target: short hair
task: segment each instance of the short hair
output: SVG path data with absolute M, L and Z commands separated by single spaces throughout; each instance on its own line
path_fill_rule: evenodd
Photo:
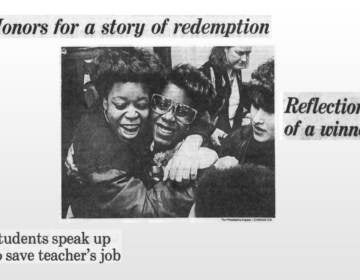
M 251 102 L 251 103 L 254 107 L 258 109 L 260 108 L 269 113 L 272 114 L 274 113 L 274 92 L 267 88 L 261 85 L 248 84 L 246 87 L 247 94 L 249 95 Z
M 275 59 L 271 58 L 264 63 L 258 66 L 258 67 L 251 75 L 251 82 L 257 84 L 259 84 L 269 89 L 270 90 L 274 91 L 274 60 Z
M 251 164 L 244 164 L 236 167 L 224 170 L 208 170 L 200 179 L 196 194 L 195 209 L 195 213 L 197 217 L 275 217 L 275 183 L 274 172 L 268 168 Z
M 95 79 L 95 86 L 97 90 L 102 98 L 107 98 L 114 84 L 119 82 L 124 83 L 128 82 L 141 83 L 144 88 L 149 91 L 150 94 L 159 90 L 163 82 L 165 72 L 165 68 L 158 57 L 149 51 L 139 48 L 107 48 L 100 56 L 95 59 L 96 70 Z
M 269 113 L 274 113 L 274 59 L 272 58 L 267 61 L 259 66 L 251 75 L 251 79 L 250 83 L 246 85 L 246 90 L 250 98 L 251 102 L 256 108 L 260 108 L 264 110 Z
M 201 71 L 194 67 L 189 64 L 179 64 L 173 68 L 170 72 L 167 77 L 167 84 L 171 83 L 177 86 L 185 91 L 187 96 L 191 99 L 193 107 L 197 110 L 202 113 L 210 109 L 211 105 L 211 101 L 215 95 L 215 90 L 211 82 Z

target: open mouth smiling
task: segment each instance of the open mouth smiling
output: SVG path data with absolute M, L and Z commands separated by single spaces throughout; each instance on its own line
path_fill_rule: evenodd
M 174 133 L 175 129 L 166 125 L 160 123 L 156 123 L 156 127 L 158 131 L 159 133 L 160 131 L 160 134 L 168 136 L 168 135 L 172 135 Z
M 128 132 L 132 133 L 137 132 L 140 128 L 140 124 L 124 124 L 120 125 L 121 128 Z

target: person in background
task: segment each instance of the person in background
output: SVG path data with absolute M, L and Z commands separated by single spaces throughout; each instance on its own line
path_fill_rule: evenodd
M 275 144 L 274 140 L 275 136 L 274 105 L 274 59 L 270 60 L 259 66 L 256 71 L 252 74 L 253 82 L 246 87 L 251 101 L 251 107 L 250 111 L 251 125 L 243 126 L 236 130 L 223 141 L 219 154 L 220 158 L 215 165 L 218 168 L 224 169 L 238 164 L 251 163 L 265 166 L 273 170 L 275 169 Z
M 212 109 L 210 112 L 215 129 L 211 136 L 212 143 L 216 146 L 221 146 L 221 140 L 227 136 L 230 133 L 238 128 L 243 124 L 243 120 L 249 110 L 249 100 L 244 91 L 243 87 L 241 70 L 247 68 L 249 64 L 249 60 L 251 51 L 251 47 L 236 46 L 216 47 L 212 48 L 209 59 L 200 69 L 211 81 L 216 91 L 216 95 Z
M 275 133 L 274 110 L 274 60 L 271 59 L 258 67 L 252 75 L 252 83 L 245 87 L 251 99 L 251 107 L 250 112 L 251 124 L 240 127 L 224 139 L 220 148 L 219 159 L 209 171 L 205 172 L 201 178 L 196 194 L 196 201 L 191 210 L 190 216 L 203 217 L 275 217 L 275 148 L 274 143 Z

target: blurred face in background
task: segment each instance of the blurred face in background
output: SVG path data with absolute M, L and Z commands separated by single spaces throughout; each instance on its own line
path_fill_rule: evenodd
M 247 68 L 249 64 L 249 60 L 251 49 L 251 47 L 233 46 L 235 47 L 229 47 L 224 49 L 225 54 L 227 62 L 227 68 L 234 70 L 238 70 Z
M 253 104 L 252 103 L 250 113 L 252 121 L 253 133 L 254 139 L 259 142 L 265 142 L 274 140 L 275 134 L 274 113 L 270 113 L 259 107 L 257 107 Z
M 125 140 L 131 140 L 138 136 L 144 128 L 147 119 L 149 115 L 150 105 L 149 94 L 144 88 L 141 83 L 128 82 L 124 83 L 119 83 L 114 84 L 108 96 L 103 101 L 103 107 L 107 120 L 112 128 L 119 137 Z

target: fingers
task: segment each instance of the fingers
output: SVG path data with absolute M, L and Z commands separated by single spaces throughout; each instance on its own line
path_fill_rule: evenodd
M 69 147 L 65 163 L 65 165 L 67 169 L 67 174 L 69 175 L 73 173 L 74 172 L 78 172 L 78 169 L 75 164 L 74 161 L 73 157 L 74 153 L 74 148 L 72 143 L 70 147 Z
M 66 161 L 65 163 L 69 166 L 71 166 L 71 163 L 73 159 L 72 153 L 71 152 L 69 147 L 68 152 L 66 157 Z
M 193 152 L 186 152 L 182 151 L 182 152 L 178 151 L 168 163 L 166 167 L 164 168 L 164 172 L 163 181 L 170 180 L 175 181 L 179 183 L 185 181 L 195 180 L 197 177 L 199 167 L 200 169 L 201 155 L 199 151 Z M 214 161 L 218 158 L 215 152 L 216 158 Z
M 189 181 L 190 179 L 190 166 L 185 165 L 182 163 L 184 165 L 180 166 L 177 170 L 177 173 L 175 179 L 176 182 L 181 183 L 183 181 Z
M 190 179 L 192 180 L 196 180 L 199 167 L 199 162 L 200 161 L 194 160 L 191 165 L 190 172 Z
M 220 146 L 220 141 L 218 136 L 216 133 L 214 136 L 214 133 L 211 137 L 211 141 L 213 145 L 218 146 Z
M 213 145 L 217 146 L 221 146 L 221 140 L 227 137 L 229 135 L 223 131 L 219 129 L 215 129 L 215 130 L 211 136 L 211 141 Z
M 173 180 L 173 182 L 176 178 L 179 167 L 178 158 L 174 157 L 176 158 L 173 158 L 173 161 L 170 167 L 169 176 L 170 180 Z
M 221 132 L 218 139 L 219 141 L 219 145 L 220 147 L 222 143 L 222 139 L 223 141 L 228 135 L 228 134 L 222 131 Z
M 218 146 L 220 146 L 221 145 L 219 136 L 218 136 L 213 140 L 215 141 L 215 145 Z
M 239 162 L 235 157 L 230 156 L 226 156 L 224 157 L 219 159 L 215 164 L 215 168 L 218 169 L 222 170 L 231 168 L 236 166 L 240 163 Z
M 69 148 L 68 153 L 71 153 L 69 154 L 74 155 L 74 147 L 72 143 Z
M 163 180 L 165 181 L 169 179 L 173 181 L 175 181 L 179 183 L 184 181 L 188 181 L 192 180 L 192 178 L 196 179 L 197 175 L 197 170 L 199 165 L 198 160 L 194 159 L 194 158 L 182 156 L 178 156 L 169 161 L 168 165 L 165 167 Z
M 65 165 L 66 171 L 67 176 L 70 176 L 71 173 L 71 169 L 68 163 L 66 162 L 68 161 L 65 161 Z
M 165 181 L 169 179 L 170 169 L 172 165 L 173 161 L 173 159 L 171 159 L 165 167 L 163 171 L 164 172 L 163 181 Z
M 173 181 L 176 181 L 174 180 L 181 182 L 182 180 L 183 175 L 182 170 L 182 161 L 177 157 L 173 157 L 164 168 L 164 172 L 163 181 L 165 181 L 169 179 Z M 187 176 L 185 172 L 184 176 Z

